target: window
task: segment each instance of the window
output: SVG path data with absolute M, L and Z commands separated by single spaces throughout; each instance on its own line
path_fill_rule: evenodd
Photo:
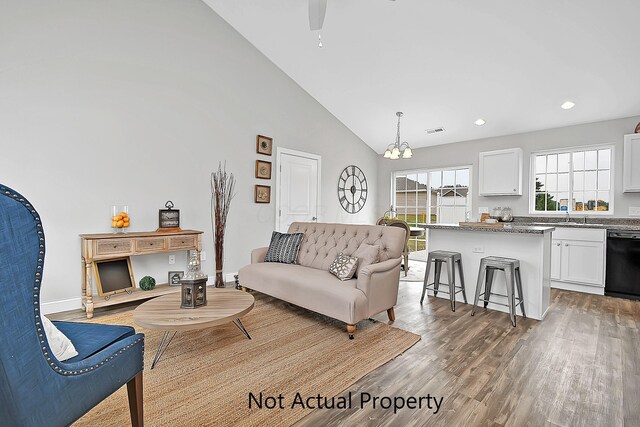
M 592 214 L 613 214 L 613 192 L 611 175 L 613 147 L 606 147 L 593 147 L 542 153 L 533 153 L 532 158 L 532 181 L 530 190 L 531 196 L 531 213 L 588 212 Z
M 427 223 L 457 223 L 465 220 L 466 212 L 471 210 L 470 179 L 470 167 L 447 168 L 449 169 L 422 170 L 407 172 L 396 172 L 393 177 L 392 202 L 398 218 L 404 220 L 412 227 L 420 227 Z M 410 239 L 409 244 L 410 251 L 422 251 L 426 249 L 426 233 L 422 237 Z

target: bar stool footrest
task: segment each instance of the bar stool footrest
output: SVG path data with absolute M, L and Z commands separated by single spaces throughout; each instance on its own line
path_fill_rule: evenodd
M 426 286 L 426 290 L 429 291 L 447 294 L 449 294 L 449 290 L 435 290 L 434 286 L 434 282 Z M 455 294 L 459 293 L 464 291 L 463 287 L 455 286 Z M 450 285 L 446 283 L 440 283 L 439 285 L 445 286 L 446 287 L 450 287 Z

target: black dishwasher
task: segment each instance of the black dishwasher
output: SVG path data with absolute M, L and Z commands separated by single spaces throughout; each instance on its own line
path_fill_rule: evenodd
M 634 299 L 640 299 L 640 231 L 612 231 L 608 231 L 607 240 L 606 277 L 605 288 L 605 295 Z

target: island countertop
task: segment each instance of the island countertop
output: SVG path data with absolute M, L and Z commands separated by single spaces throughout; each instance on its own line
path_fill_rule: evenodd
M 428 229 L 435 229 L 461 231 L 476 231 L 496 233 L 534 234 L 542 234 L 549 233 L 555 230 L 555 227 L 551 226 L 543 226 L 515 225 L 507 224 L 502 227 L 480 226 L 452 224 L 437 224 L 427 224 L 424 226 Z

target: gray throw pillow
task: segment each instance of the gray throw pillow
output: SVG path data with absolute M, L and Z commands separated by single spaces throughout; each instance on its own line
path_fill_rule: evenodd
M 273 262 L 289 264 L 296 264 L 299 249 L 304 236 L 304 233 L 294 233 L 290 234 L 275 232 L 273 232 L 270 244 L 266 254 L 264 262 Z
M 336 276 L 339 280 L 345 281 L 351 279 L 354 275 L 356 271 L 358 264 L 358 258 L 339 253 L 335 260 L 331 264 L 329 268 L 329 272 Z
M 380 245 L 375 245 L 367 244 L 363 243 L 353 254 L 354 257 L 357 257 L 358 261 L 357 269 L 354 277 L 357 277 L 361 269 L 369 265 L 377 263 L 379 260 L 379 255 Z

